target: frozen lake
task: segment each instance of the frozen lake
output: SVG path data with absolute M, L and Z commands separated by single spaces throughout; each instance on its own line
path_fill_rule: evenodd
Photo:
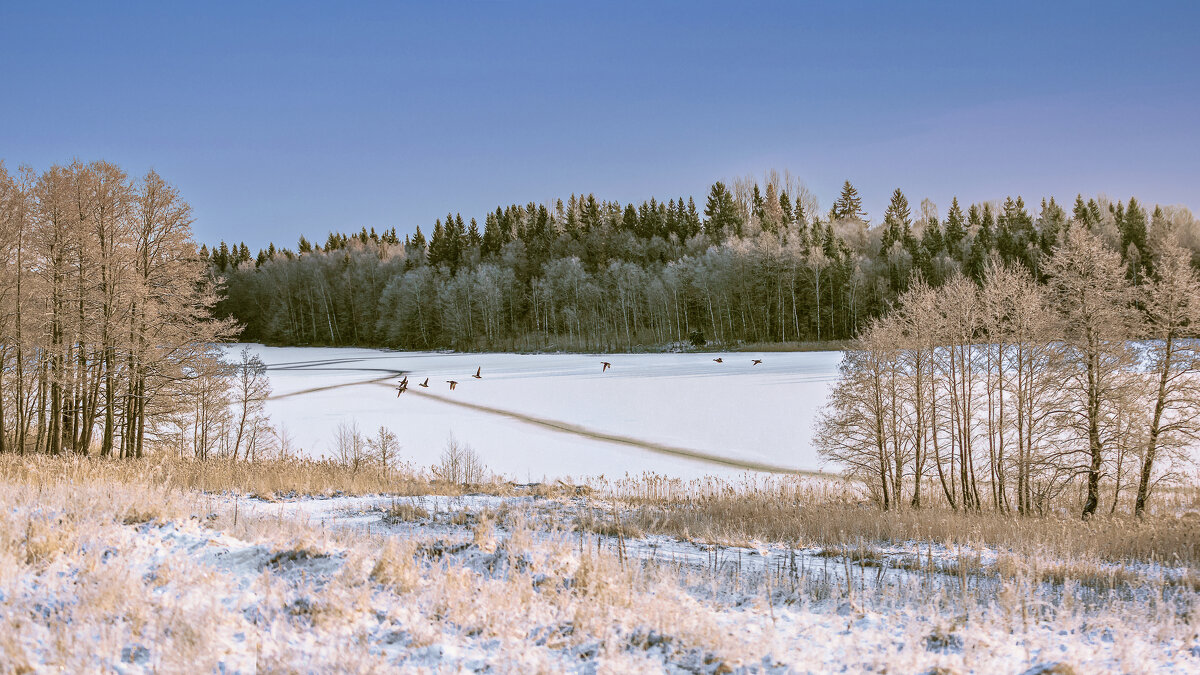
M 434 464 L 451 434 L 477 451 L 491 470 L 518 481 L 604 475 L 609 478 L 652 472 L 685 478 L 707 475 L 735 476 L 749 469 L 817 470 L 821 465 L 811 441 L 813 420 L 837 374 L 840 352 L 656 354 L 473 354 L 387 351 L 352 348 L 280 348 L 250 345 L 268 366 L 274 397 L 266 406 L 274 425 L 285 427 L 304 454 L 315 457 L 330 455 L 334 431 L 342 420 L 355 420 L 367 435 L 383 424 L 398 434 L 404 459 L 419 465 Z M 395 387 L 400 372 L 409 375 L 409 391 L 398 398 Z M 612 368 L 602 373 L 601 361 L 611 362 Z M 230 345 L 234 357 L 242 345 Z M 459 382 L 452 392 L 446 380 Z M 428 377 L 429 388 L 416 386 Z M 481 380 L 471 377 L 481 368 Z

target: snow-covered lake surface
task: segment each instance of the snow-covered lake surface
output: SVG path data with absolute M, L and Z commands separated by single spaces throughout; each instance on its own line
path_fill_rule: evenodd
M 706 475 L 734 476 L 751 469 L 817 470 L 821 465 L 811 441 L 813 421 L 837 375 L 839 352 L 648 354 L 472 354 L 387 351 L 351 348 L 279 348 L 249 345 L 267 365 L 274 395 L 266 406 L 274 425 L 285 427 L 304 454 L 315 457 L 330 454 L 335 430 L 341 421 L 356 421 L 367 435 L 383 424 L 399 435 L 403 458 L 420 466 L 434 464 L 451 435 L 475 449 L 493 472 L 521 481 L 604 475 L 611 478 L 648 471 L 684 479 Z M 395 385 L 401 372 L 409 376 L 409 391 L 397 397 Z M 232 359 L 242 345 L 228 347 Z M 603 373 L 601 361 L 613 364 Z M 452 392 L 446 380 L 458 381 Z M 429 388 L 417 386 L 428 377 Z M 481 380 L 472 377 L 481 368 Z

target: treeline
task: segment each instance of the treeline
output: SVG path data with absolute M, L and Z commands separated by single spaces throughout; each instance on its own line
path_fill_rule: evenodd
M 838 340 L 852 338 L 871 319 L 884 313 L 916 274 L 936 287 L 959 273 L 979 282 L 992 258 L 1023 267 L 1043 281 L 1042 260 L 1059 241 L 1069 222 L 1075 221 L 1098 233 L 1121 256 L 1135 284 L 1147 273 L 1147 232 L 1154 227 L 1181 226 L 1196 247 L 1196 223 L 1185 210 L 1155 208 L 1150 214 L 1139 203 L 1077 198 L 1070 213 L 1050 198 L 1032 214 L 1021 198 L 961 207 L 955 199 L 943 218 L 927 199 L 915 213 L 904 194 L 897 189 L 879 225 L 870 226 L 857 191 L 848 181 L 829 211 L 819 214 L 815 198 L 796 181 L 771 173 L 763 185 L 750 180 L 713 184 L 701 213 L 691 197 L 629 204 L 573 196 L 550 206 L 531 203 L 498 208 L 479 223 L 451 213 L 436 222 L 428 239 L 419 227 L 412 236 L 364 229 L 355 235 L 330 234 L 323 246 L 301 238 L 296 251 L 271 245 L 253 256 L 247 246 L 222 244 L 202 251 L 226 291 L 216 310 L 246 326 L 241 338 L 278 344 L 477 349 L 547 348 L 613 350 L 686 341 L 728 343 Z
M 1078 489 L 1084 518 L 1106 506 L 1110 513 L 1124 507 L 1141 516 L 1155 485 L 1177 478 L 1200 434 L 1200 283 L 1189 256 L 1169 228 L 1157 228 L 1123 259 L 1084 218 L 1076 218 L 1044 258 L 1030 266 L 992 257 L 979 282 L 956 273 L 937 289 L 918 278 L 900 295 L 893 312 L 871 321 L 844 355 L 840 378 L 819 420 L 816 437 L 821 453 L 866 481 L 884 509 L 940 501 L 955 508 L 1038 514 L 1063 490 Z
M 181 446 L 196 443 L 208 428 L 208 416 L 227 414 L 212 403 L 228 391 L 232 370 L 220 363 L 215 343 L 231 335 L 231 323 L 211 319 L 210 308 L 216 302 L 205 261 L 200 258 L 190 232 L 191 212 L 176 190 L 153 171 L 134 181 L 117 166 L 104 162 L 55 166 L 39 174 L 25 167 L 11 175 L 0 161 L 0 329 L 0 452 L 89 453 L 125 457 L 141 457 L 149 445 L 168 438 Z

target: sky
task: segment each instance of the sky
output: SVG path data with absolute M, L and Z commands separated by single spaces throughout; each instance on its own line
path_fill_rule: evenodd
M 953 195 L 968 203 L 1020 195 L 1035 205 L 1045 195 L 1070 203 L 1078 193 L 1200 208 L 1200 3 L 1013 2 L 621 3 L 438 2 L 434 3 L 0 2 L 0 159 L 12 168 L 105 159 L 138 176 L 152 168 L 176 185 L 194 210 L 196 239 L 293 246 L 300 234 L 322 241 L 330 230 L 429 228 L 449 211 L 479 219 L 500 204 L 543 202 L 581 192 L 626 202 L 694 194 L 699 206 L 713 181 L 786 169 L 801 178 L 826 210 L 846 179 L 859 189 L 870 218 L 878 221 L 893 189 L 900 187 L 914 205 L 929 197 L 945 212 Z

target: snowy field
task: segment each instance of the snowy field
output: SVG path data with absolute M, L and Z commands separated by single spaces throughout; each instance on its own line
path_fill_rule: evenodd
M 1200 673 L 1199 578 L 1178 556 L 1100 557 L 1062 547 L 978 541 L 851 540 L 824 546 L 808 537 L 767 540 L 666 535 L 638 527 L 644 507 L 565 488 L 510 486 L 502 493 L 437 493 L 323 497 L 181 489 L 160 479 L 188 481 L 184 462 L 162 459 L 174 471 L 133 474 L 125 467 L 72 456 L 0 461 L 0 637 L 0 672 L 242 673 L 285 672 L 843 673 L 1068 675 L 1089 673 Z M 1064 537 L 1086 525 L 1063 521 Z
M 285 428 L 307 456 L 329 455 L 335 429 L 341 421 L 356 421 L 367 435 L 383 424 L 399 434 L 404 459 L 423 466 L 434 464 L 450 436 L 473 447 L 492 471 L 519 481 L 602 475 L 612 478 L 649 471 L 674 477 L 734 476 L 749 470 L 817 470 L 821 465 L 811 442 L 813 420 L 838 372 L 839 352 L 777 353 L 616 354 L 608 355 L 547 354 L 543 355 L 398 352 L 348 348 L 278 348 L 250 345 L 268 366 L 274 396 L 266 408 L 274 424 Z M 397 398 L 395 385 L 401 372 L 409 377 L 409 391 Z M 241 345 L 228 347 L 233 359 Z M 602 373 L 602 360 L 613 365 Z M 429 388 L 416 386 L 428 377 Z M 446 380 L 458 381 L 452 392 Z M 481 368 L 481 380 L 472 377 Z

